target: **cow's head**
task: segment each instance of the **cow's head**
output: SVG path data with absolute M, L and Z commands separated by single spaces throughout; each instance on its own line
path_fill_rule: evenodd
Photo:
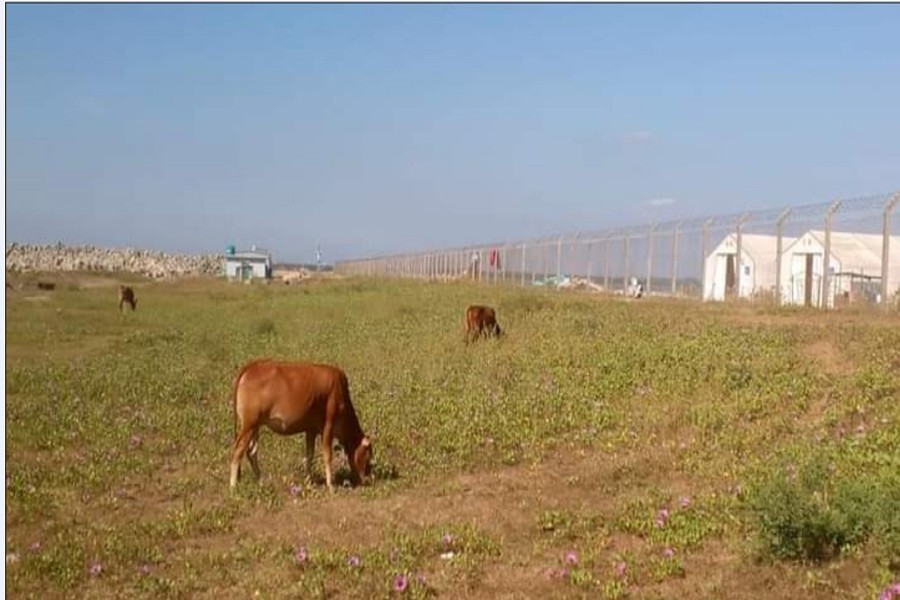
M 368 437 L 364 436 L 362 440 L 353 453 L 351 458 L 352 466 L 352 471 L 355 479 L 354 483 L 367 483 L 371 477 L 371 466 L 374 452 L 371 441 Z
M 495 336 L 499 338 L 501 336 L 502 332 L 501 328 L 498 323 L 494 323 L 494 332 Z

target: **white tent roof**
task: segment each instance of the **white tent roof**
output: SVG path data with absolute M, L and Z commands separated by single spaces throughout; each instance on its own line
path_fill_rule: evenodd
M 770 261 L 774 264 L 777 253 L 777 237 L 773 235 L 755 234 L 748 234 L 744 233 L 741 237 L 742 252 L 746 253 L 757 264 L 764 262 Z M 730 240 L 736 244 L 736 233 L 731 233 L 723 239 L 713 254 L 722 254 L 725 241 Z M 785 249 L 794 242 L 796 238 L 784 236 L 782 238 L 782 248 Z
M 870 273 L 880 272 L 882 259 L 882 252 L 883 236 L 879 234 L 868 234 L 848 232 L 833 232 L 831 234 L 831 254 L 841 262 L 843 271 L 858 271 Z M 900 263 L 900 236 L 890 236 L 890 263 L 895 269 Z M 812 230 L 807 233 L 813 237 L 824 247 L 825 233 L 820 230 Z

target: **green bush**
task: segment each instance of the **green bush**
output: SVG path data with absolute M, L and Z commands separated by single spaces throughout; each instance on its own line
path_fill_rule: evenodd
M 834 479 L 828 475 L 831 471 L 821 454 L 799 469 L 787 468 L 763 481 L 747 499 L 763 551 L 777 558 L 818 561 L 834 558 L 846 548 L 863 543 L 873 537 L 877 540 L 880 555 L 895 563 L 900 555 L 900 518 L 896 510 L 900 495 L 900 476 L 888 472 L 862 476 L 851 479 L 845 477 Z

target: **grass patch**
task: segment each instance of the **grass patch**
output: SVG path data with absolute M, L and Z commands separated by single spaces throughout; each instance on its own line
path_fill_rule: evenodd
M 806 570 L 793 579 L 777 569 L 818 569 L 816 577 L 827 580 L 830 572 L 814 563 L 854 564 L 854 574 L 823 586 L 856 597 L 899 578 L 900 528 L 897 518 L 900 429 L 900 327 L 885 317 L 818 323 L 806 312 L 767 310 L 764 323 L 731 318 L 726 308 L 675 302 L 637 302 L 505 287 L 353 279 L 306 281 L 300 286 L 242 286 L 215 280 L 140 284 L 138 311 L 118 314 L 114 286 L 72 281 L 36 303 L 22 294 L 7 295 L 6 425 L 7 479 L 7 587 L 11 595 L 177 597 L 201 595 L 382 597 L 392 595 L 396 578 L 406 576 L 407 595 L 579 594 L 611 598 L 684 595 L 680 587 L 708 576 L 695 567 L 721 544 L 739 547 L 753 539 L 763 556 L 785 563 L 755 576 L 779 574 L 772 598 L 801 593 Z M 231 381 L 239 364 L 260 356 L 337 363 L 345 369 L 362 426 L 375 440 L 377 486 L 328 496 L 320 484 L 304 483 L 303 440 L 264 432 L 259 442 L 263 484 L 245 476 L 233 497 L 227 490 L 227 464 L 232 435 Z M 506 337 L 465 347 L 462 314 L 473 302 L 494 305 Z M 801 350 L 820 338 L 840 350 L 852 368 L 820 373 Z M 717 583 L 719 596 L 741 591 L 739 580 Z M 308 548 L 308 563 L 295 559 L 298 543 Z

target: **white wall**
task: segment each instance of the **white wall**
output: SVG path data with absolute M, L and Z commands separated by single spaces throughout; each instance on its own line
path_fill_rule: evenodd
M 706 268 L 703 298 L 707 300 L 724 301 L 725 295 L 728 256 L 736 256 L 736 240 L 734 235 L 728 235 L 706 259 Z M 743 298 L 750 297 L 757 285 L 757 269 L 752 257 L 742 248 L 742 257 L 740 263 L 741 270 L 739 296 Z M 739 268 L 736 263 L 735 268 Z
M 806 258 L 807 254 L 813 254 L 812 291 L 811 302 L 813 306 L 821 306 L 821 283 L 824 266 L 824 247 L 815 237 L 808 233 L 799 238 L 785 250 L 785 254 L 782 260 L 782 302 L 785 304 L 804 305 L 805 295 Z M 845 279 L 839 279 L 832 276 L 829 283 L 830 293 L 825 296 L 829 299 L 829 306 L 833 306 L 834 295 L 849 290 L 849 281 Z M 832 274 L 842 271 L 841 263 L 832 252 L 830 260 L 830 270 Z
M 241 275 L 241 268 L 244 263 L 248 264 L 252 270 L 252 278 L 265 278 L 266 274 L 266 264 L 261 261 L 250 262 L 237 259 L 228 258 L 226 261 L 226 277 L 230 279 L 240 279 Z

